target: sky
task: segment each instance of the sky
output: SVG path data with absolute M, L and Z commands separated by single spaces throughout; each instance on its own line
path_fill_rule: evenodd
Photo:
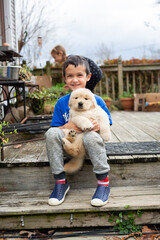
M 52 60 L 50 56 L 50 51 L 55 45 L 60 44 L 64 46 L 67 52 L 67 55 L 74 54 L 85 56 L 97 61 L 100 57 L 99 55 L 100 49 L 108 49 L 110 53 L 108 58 L 118 58 L 120 55 L 123 60 L 131 59 L 132 57 L 141 59 L 142 57 L 149 58 L 160 58 L 160 5 L 155 4 L 157 0 L 80 0 L 60 0 L 56 1 L 52 0 L 47 0 L 47 7 L 46 9 L 48 16 L 53 25 L 53 34 L 43 41 L 42 58 Z

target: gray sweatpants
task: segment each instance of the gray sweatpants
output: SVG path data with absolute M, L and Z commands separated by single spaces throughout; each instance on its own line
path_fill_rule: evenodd
M 93 172 L 97 174 L 101 174 L 108 173 L 110 169 L 109 165 L 107 162 L 107 158 L 103 139 L 101 138 L 99 134 L 93 131 L 90 131 L 85 134 L 83 138 L 83 142 L 85 147 L 87 156 L 86 157 L 90 159 L 93 165 Z M 53 175 L 58 174 L 64 172 L 64 152 L 62 144 L 62 139 L 64 135 L 63 131 L 60 128 L 52 127 L 45 133 L 46 140 L 46 144 L 48 160 L 49 160 L 51 169 Z

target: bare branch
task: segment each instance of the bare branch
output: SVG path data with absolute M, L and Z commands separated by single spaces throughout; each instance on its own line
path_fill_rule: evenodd
M 49 25 L 49 23 L 44 11 L 45 9 L 46 3 L 43 3 L 39 0 L 33 1 L 33 2 L 29 4 L 27 0 L 19 0 L 20 2 L 20 16 L 18 20 L 19 26 L 20 24 L 18 41 L 19 49 L 19 53 L 25 45 L 33 38 L 35 38 L 38 33 L 42 35 L 41 31 L 42 32 L 49 32 L 45 30 Z

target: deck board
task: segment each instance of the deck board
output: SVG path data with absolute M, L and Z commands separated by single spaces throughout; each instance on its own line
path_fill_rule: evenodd
M 135 224 L 160 224 L 160 186 L 152 186 L 148 187 L 140 186 L 129 187 L 112 187 L 108 203 L 102 207 L 91 207 L 90 202 L 91 198 L 95 190 L 93 188 L 77 190 L 70 189 L 63 204 L 56 206 L 50 206 L 47 204 L 48 196 L 51 194 L 47 191 L 25 191 L 5 193 L 1 193 L 0 204 L 0 229 L 26 229 L 49 228 L 79 227 L 110 226 L 115 225 L 115 222 L 110 222 L 109 219 L 111 213 L 121 212 L 126 211 L 126 207 L 128 205 L 127 211 L 134 212 L 136 216 L 136 211 L 144 211 L 141 217 L 135 217 Z
M 125 112 L 122 111 L 118 112 L 114 112 L 112 116 L 114 120 L 115 121 L 120 123 L 121 125 L 123 121 L 125 121 L 129 123 L 134 127 L 138 128 L 139 130 L 144 132 L 147 135 L 143 137 L 141 141 L 150 141 L 152 137 L 154 141 L 160 141 L 160 113 L 158 112 L 148 113 L 150 112 Z M 130 130 L 130 127 L 127 128 Z M 125 124 L 124 125 L 125 127 Z
M 0 204 L 0 215 L 5 217 L 5 214 L 9 215 L 13 215 L 26 214 L 34 214 L 51 213 L 68 212 L 93 211 L 121 211 L 125 210 L 127 205 L 129 205 L 129 210 L 136 210 L 142 208 L 151 210 L 156 209 L 160 209 L 160 186 L 154 186 L 138 186 L 116 187 L 112 187 L 108 203 L 104 206 L 100 208 L 91 206 L 90 201 L 95 190 L 94 188 L 86 189 L 71 189 L 67 195 L 64 203 L 58 206 L 50 206 L 46 203 L 51 192 L 47 191 L 27 191 L 7 192 L 1 193 Z

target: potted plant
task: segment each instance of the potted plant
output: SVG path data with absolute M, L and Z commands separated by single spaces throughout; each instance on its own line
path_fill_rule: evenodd
M 45 91 L 42 91 L 36 90 L 34 91 L 28 95 L 30 103 L 32 109 L 35 114 L 39 114 L 43 113 L 44 109 L 45 93 Z
M 134 98 L 132 93 L 129 92 L 125 92 L 125 90 L 121 96 L 120 94 L 120 101 L 122 106 L 125 111 L 132 111 L 134 106 Z
M 67 94 L 68 93 L 65 89 L 62 84 L 56 84 L 56 86 L 51 86 L 53 87 L 46 89 L 47 88 L 43 88 L 40 92 L 39 90 L 35 90 L 34 92 L 28 94 L 29 100 L 30 100 L 30 104 L 32 109 L 35 114 L 48 113 L 50 114 L 53 113 L 54 107 L 58 99 L 63 96 Z
M 101 96 L 104 101 L 105 102 L 108 109 L 110 108 L 111 102 L 112 99 L 106 95 L 103 95 Z

